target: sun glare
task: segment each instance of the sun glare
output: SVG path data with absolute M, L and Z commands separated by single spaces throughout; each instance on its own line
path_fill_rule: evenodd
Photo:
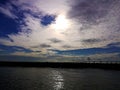
M 68 21 L 64 15 L 59 15 L 56 19 L 55 23 L 53 24 L 53 28 L 57 31 L 62 32 L 66 30 L 69 26 L 69 19 Z

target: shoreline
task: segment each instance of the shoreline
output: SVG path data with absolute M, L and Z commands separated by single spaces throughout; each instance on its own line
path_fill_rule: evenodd
M 108 63 L 110 64 L 104 63 L 77 63 L 73 62 L 75 63 L 71 62 L 10 62 L 6 61 L 8 62 L 4 61 L 0 61 L 0 67 L 4 67 L 2 66 L 9 67 L 44 67 L 59 68 L 94 68 L 109 69 L 113 69 L 120 70 L 120 63 Z

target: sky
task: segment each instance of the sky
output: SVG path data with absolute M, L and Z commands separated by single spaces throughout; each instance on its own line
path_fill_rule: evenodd
M 81 62 L 87 61 L 88 57 L 94 61 L 120 61 L 120 0 L 0 0 L 0 60 L 7 61 L 35 61 L 42 62 L 46 61 L 51 62 Z

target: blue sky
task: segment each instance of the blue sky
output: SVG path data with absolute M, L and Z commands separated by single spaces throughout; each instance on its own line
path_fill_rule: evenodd
M 61 59 L 57 58 L 62 58 L 63 63 L 65 61 L 77 61 L 73 60 L 71 59 L 75 58 L 78 58 L 77 63 L 82 58 L 84 58 L 83 62 L 88 56 L 89 58 L 96 60 L 110 60 L 115 61 L 115 60 L 119 61 L 120 59 L 120 25 L 119 27 L 120 21 L 120 1 L 118 0 L 91 0 L 93 1 L 85 0 L 74 0 L 70 2 L 68 1 L 70 0 L 51 0 L 53 1 L 47 0 L 35 0 L 37 1 L 29 0 L 0 0 L 0 59 L 3 60 L 13 60 L 15 56 L 15 60 L 22 61 L 61 61 Z

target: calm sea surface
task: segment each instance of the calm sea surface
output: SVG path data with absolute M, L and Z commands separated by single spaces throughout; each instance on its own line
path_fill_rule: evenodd
M 72 69 L 48 68 L 31 68 L 13 67 L 0 67 L 0 90 L 120 90 L 120 71 L 111 70 L 93 69 Z

